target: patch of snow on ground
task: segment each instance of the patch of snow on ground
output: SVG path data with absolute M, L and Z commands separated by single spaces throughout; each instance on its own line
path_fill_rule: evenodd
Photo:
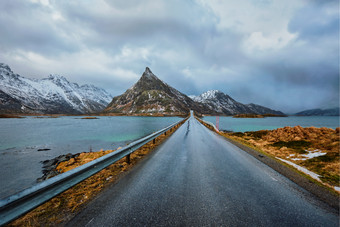
M 320 175 L 317 174 L 308 170 L 305 168 L 298 165 L 287 160 L 276 157 L 278 159 L 281 161 L 286 163 L 292 166 L 302 172 L 312 177 L 312 178 L 317 180 L 321 182 L 320 177 L 319 179 Z
M 321 153 L 323 152 L 317 149 L 313 151 L 308 151 L 307 150 L 308 154 L 305 154 L 301 155 L 309 159 L 316 157 L 322 156 L 328 154 L 326 153 Z
M 286 158 L 291 158 L 291 160 L 295 160 L 293 161 L 300 160 L 304 160 L 302 161 L 309 159 L 313 159 L 311 158 L 322 156 L 328 154 L 326 153 L 322 153 L 322 151 L 321 151 L 317 149 L 313 151 L 305 150 L 309 153 L 307 154 L 302 154 L 301 156 L 305 157 L 303 158 L 293 158 L 291 157 L 295 155 L 293 154 L 290 155 Z
M 334 186 L 334 189 L 339 192 L 340 192 L 340 187 Z

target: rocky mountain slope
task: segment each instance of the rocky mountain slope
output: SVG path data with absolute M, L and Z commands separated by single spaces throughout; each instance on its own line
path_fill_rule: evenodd
M 199 96 L 188 96 L 196 102 L 206 105 L 208 108 L 217 112 L 220 114 L 230 115 L 250 113 L 255 114 L 272 114 L 283 115 L 283 112 L 273 110 L 259 105 L 253 104 L 243 104 L 236 101 L 228 95 L 220 91 L 216 90 L 211 90 L 204 93 Z
M 284 114 L 279 111 L 275 111 L 265 107 L 253 104 L 245 105 L 236 101 L 229 96 L 217 90 L 207 92 L 197 97 L 193 96 L 189 97 L 165 83 L 155 76 L 148 67 L 147 67 L 140 80 L 123 94 L 119 96 L 114 97 L 112 101 L 104 111 L 104 113 L 127 114 L 167 114 L 171 115 L 180 114 L 185 114 L 192 110 L 200 114 L 209 114 L 214 115 L 218 114 L 223 115 L 231 115 L 243 113 L 268 114 Z
M 2 63 L 0 63 L 0 113 L 27 113 L 50 114 L 79 114 L 99 112 L 103 110 L 112 99 L 112 96 L 104 90 L 91 85 L 84 85 L 80 86 L 75 83 L 71 83 L 64 77 L 56 75 L 51 75 L 47 78 L 41 79 L 29 79 L 13 73 L 9 66 Z
M 170 114 L 168 115 L 184 114 L 188 113 L 191 109 L 198 112 L 211 111 L 206 106 L 195 102 L 187 96 L 162 81 L 152 73 L 148 66 L 138 82 L 131 87 L 123 94 L 114 98 L 104 111 L 104 113 L 129 114 L 133 115 L 136 114 Z
M 332 108 L 328 109 L 312 109 L 299 112 L 294 115 L 301 116 L 339 116 L 339 108 Z

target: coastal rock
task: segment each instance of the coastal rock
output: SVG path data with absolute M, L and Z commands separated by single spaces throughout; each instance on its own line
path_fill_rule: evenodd
M 61 155 L 55 158 L 48 160 L 43 161 L 41 162 L 43 165 L 42 170 L 43 176 L 37 179 L 37 182 L 41 182 L 55 176 L 59 174 L 58 170 L 57 169 L 58 164 L 62 162 L 77 158 L 80 154 L 81 153 L 73 154 L 69 153 L 65 155 Z
M 36 150 L 39 151 L 47 151 L 52 149 L 47 148 L 43 148 L 41 149 Z

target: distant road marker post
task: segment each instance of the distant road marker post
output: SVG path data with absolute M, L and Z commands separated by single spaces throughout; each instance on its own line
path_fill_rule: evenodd
M 219 116 L 216 116 L 216 127 L 218 130 L 219 132 Z

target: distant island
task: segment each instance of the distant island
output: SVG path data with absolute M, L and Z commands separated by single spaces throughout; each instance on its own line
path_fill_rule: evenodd
M 321 109 L 314 109 L 306 110 L 299 112 L 294 115 L 299 116 L 339 116 L 339 107 L 335 107 L 337 108 Z

